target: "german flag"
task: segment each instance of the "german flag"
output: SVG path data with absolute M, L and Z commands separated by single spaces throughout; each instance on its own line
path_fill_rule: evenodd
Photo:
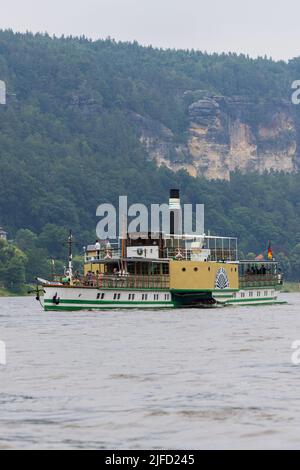
M 273 259 L 273 252 L 271 246 L 271 241 L 269 241 L 268 244 L 267 256 L 268 260 L 272 261 Z

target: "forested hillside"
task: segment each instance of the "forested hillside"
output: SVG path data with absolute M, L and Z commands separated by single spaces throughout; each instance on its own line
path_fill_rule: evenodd
M 300 174 L 274 173 L 261 175 L 233 173 L 230 181 L 209 181 L 202 177 L 193 178 L 183 170 L 175 173 L 164 167 L 158 168 L 149 156 L 137 130 L 133 117 L 142 116 L 169 129 L 178 145 L 184 141 L 187 124 L 187 110 L 194 98 L 186 90 L 205 90 L 215 95 L 240 96 L 258 103 L 248 118 L 254 128 L 257 119 L 270 114 L 267 104 L 277 100 L 290 100 L 292 81 L 300 77 L 300 60 L 296 59 L 288 64 L 264 58 L 253 60 L 245 56 L 229 55 L 210 55 L 193 51 L 165 51 L 107 40 L 93 42 L 83 38 L 51 38 L 46 35 L 16 34 L 4 30 L 0 34 L 0 79 L 7 83 L 7 106 L 0 106 L 0 225 L 4 226 L 26 258 L 21 259 L 27 283 L 31 281 L 35 274 L 46 275 L 50 269 L 49 257 L 63 259 L 65 248 L 62 244 L 69 227 L 77 234 L 78 249 L 95 238 L 96 208 L 102 202 L 117 202 L 119 195 L 127 194 L 131 202 L 164 202 L 168 197 L 169 188 L 179 186 L 186 202 L 206 203 L 206 230 L 240 237 L 240 248 L 244 255 L 263 252 L 269 239 L 273 242 L 274 254 L 283 261 L 284 269 L 290 278 L 300 279 Z M 7 270 L 0 258 L 0 281 L 8 287 Z M 295 105 L 293 119 L 300 129 L 300 110 Z M 300 131 L 295 138 L 300 143 Z M 10 257 L 16 258 L 15 251 Z

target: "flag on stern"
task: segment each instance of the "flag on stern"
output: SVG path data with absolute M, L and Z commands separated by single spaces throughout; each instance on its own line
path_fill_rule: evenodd
M 268 242 L 268 247 L 267 256 L 268 260 L 272 261 L 273 259 L 273 253 L 271 245 L 271 241 Z

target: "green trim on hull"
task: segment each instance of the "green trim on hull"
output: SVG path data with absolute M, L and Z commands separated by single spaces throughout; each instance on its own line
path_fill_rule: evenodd
M 270 285 L 266 286 L 255 286 L 257 287 L 251 286 L 242 287 L 238 290 L 241 291 L 258 290 L 264 290 L 273 289 L 279 292 L 277 288 L 279 286 L 275 285 Z
M 45 306 L 44 309 L 46 311 L 91 311 L 89 310 L 97 311 L 101 311 L 124 310 L 134 310 L 139 309 L 139 310 L 143 309 L 143 306 L 144 305 L 136 306 L 121 306 L 115 305 L 114 307 L 102 306 L 88 306 L 84 307 L 84 306 Z M 152 307 L 152 310 L 170 309 L 174 309 L 175 308 L 173 304 L 169 304 L 171 305 L 165 305 L 164 307 L 160 306 L 157 305 Z
M 68 304 L 91 305 L 97 306 L 114 305 L 135 305 L 141 305 L 141 304 L 145 305 L 158 306 L 167 305 L 171 305 L 172 303 L 168 301 L 159 301 L 154 302 L 148 301 L 118 301 L 114 300 L 110 301 L 100 300 L 102 301 L 80 300 L 75 299 L 73 300 L 67 300 L 61 299 L 59 302 L 58 306 L 61 304 Z M 53 304 L 53 300 L 51 299 L 46 299 L 45 298 L 44 303 L 49 304 Z
M 264 298 L 246 299 L 234 299 L 227 301 L 223 302 L 227 304 L 236 303 L 250 303 L 267 302 L 272 302 L 276 301 L 276 298 L 272 297 L 270 298 Z
M 170 292 L 175 293 L 200 293 L 198 292 L 207 293 L 220 293 L 225 292 L 223 293 L 232 292 L 238 292 L 242 289 L 223 289 L 225 290 L 215 289 L 170 289 Z

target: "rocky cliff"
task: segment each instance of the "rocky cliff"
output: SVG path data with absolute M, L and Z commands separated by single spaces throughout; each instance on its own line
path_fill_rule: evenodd
M 203 176 L 209 179 L 230 179 L 230 173 L 236 170 L 244 172 L 257 172 L 274 171 L 293 172 L 298 169 L 297 135 L 292 106 L 289 102 L 282 100 L 275 100 L 271 102 L 253 102 L 242 97 L 236 96 L 232 97 L 218 96 L 200 90 L 195 92 L 186 91 L 183 98 L 191 103 L 186 107 L 187 123 L 185 137 L 181 142 L 177 142 L 173 132 L 158 122 L 137 114 L 131 113 L 131 119 L 137 127 L 140 139 L 144 145 L 150 157 L 160 165 L 164 165 L 173 170 L 185 169 L 193 176 Z

